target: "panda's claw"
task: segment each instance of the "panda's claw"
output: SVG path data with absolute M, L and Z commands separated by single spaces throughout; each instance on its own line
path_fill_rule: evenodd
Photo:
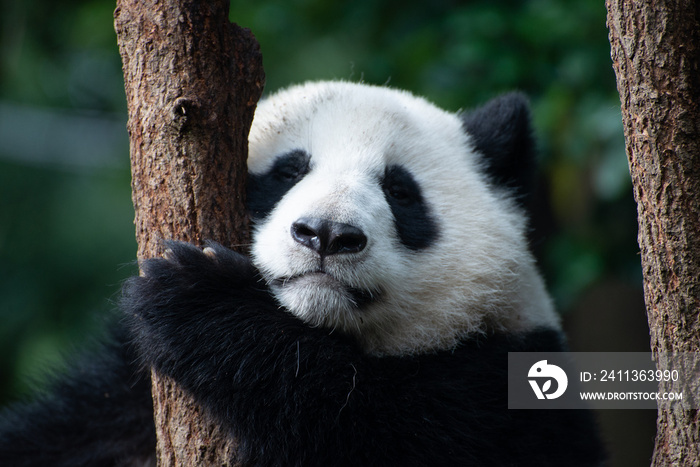
M 174 262 L 176 259 L 175 253 L 174 252 L 171 248 L 167 248 L 163 253 L 163 255 L 162 255 L 164 259 L 170 262 Z
M 203 249 L 203 254 L 212 260 L 218 260 L 217 253 L 214 248 L 208 246 Z

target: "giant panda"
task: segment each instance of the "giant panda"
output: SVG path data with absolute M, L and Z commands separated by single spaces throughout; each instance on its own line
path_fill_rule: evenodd
M 527 101 L 520 93 L 506 94 L 471 112 L 449 113 L 405 91 L 350 82 L 315 82 L 285 89 L 259 103 L 249 138 L 248 208 L 254 224 L 249 255 L 242 255 L 212 243 L 204 249 L 171 241 L 164 257 L 143 262 L 141 275 L 126 282 L 121 305 L 124 320 L 113 329 L 114 338 L 94 357 L 80 360 L 37 401 L 7 409 L 0 426 L 0 465 L 146 465 L 152 461 L 155 443 L 147 367 L 175 378 L 237 440 L 243 465 L 280 466 L 387 465 L 406 466 L 595 466 L 604 462 L 597 430 L 589 412 L 581 410 L 508 410 L 506 396 L 508 351 L 562 351 L 566 346 L 560 323 L 528 245 L 528 210 L 535 153 Z

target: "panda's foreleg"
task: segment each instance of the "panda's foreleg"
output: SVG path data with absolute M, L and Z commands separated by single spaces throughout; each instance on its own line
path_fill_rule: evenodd
M 136 364 L 136 358 L 123 330 L 117 326 L 113 329 L 112 338 L 95 352 L 70 362 L 68 372 L 57 377 L 45 392 L 29 403 L 18 403 L 0 413 L 0 466 L 52 466 L 56 467 L 99 466 L 154 465 L 155 442 L 149 374 Z
M 165 259 L 150 260 L 143 265 L 143 276 L 134 278 L 126 285 L 123 305 L 139 349 L 146 362 L 177 381 L 194 396 L 238 438 L 242 454 L 257 465 L 366 465 L 362 460 L 388 458 L 402 440 L 392 438 L 391 432 L 411 429 L 405 421 L 390 414 L 405 403 L 395 396 L 401 391 L 401 380 L 391 374 L 409 374 L 414 369 L 403 371 L 400 364 L 382 368 L 381 359 L 366 357 L 350 339 L 326 329 L 310 327 L 280 308 L 266 289 L 248 258 L 216 246 L 204 253 L 198 248 L 185 244 L 171 244 Z M 422 411 L 406 408 L 422 423 Z

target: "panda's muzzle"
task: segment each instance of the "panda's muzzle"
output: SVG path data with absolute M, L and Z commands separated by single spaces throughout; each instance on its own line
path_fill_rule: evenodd
M 310 217 L 302 217 L 292 224 L 290 232 L 294 241 L 318 253 L 322 258 L 330 255 L 358 253 L 364 249 L 367 244 L 367 238 L 362 230 L 352 225 L 333 221 L 327 219 Z
M 354 307 L 360 309 L 365 306 L 380 299 L 382 294 L 380 289 L 369 290 L 351 286 L 322 269 L 311 271 L 289 277 L 277 278 L 268 283 L 274 288 L 305 287 L 311 286 L 316 290 L 323 288 L 334 289 L 339 292 L 346 294 L 348 299 L 351 301 Z

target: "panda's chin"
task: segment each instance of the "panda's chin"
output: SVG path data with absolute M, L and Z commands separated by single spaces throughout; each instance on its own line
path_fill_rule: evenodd
M 274 294 L 283 306 L 299 318 L 315 326 L 342 327 L 349 325 L 354 328 L 362 320 L 359 316 L 367 305 L 377 300 L 379 294 L 350 286 L 324 271 L 314 271 L 287 278 L 272 281 L 271 288 Z

